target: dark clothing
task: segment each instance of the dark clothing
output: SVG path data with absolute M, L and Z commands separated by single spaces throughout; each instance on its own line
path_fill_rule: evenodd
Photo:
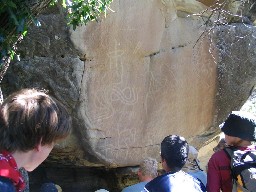
M 41 186 L 40 191 L 41 192 L 58 192 L 58 190 L 54 183 L 45 183 Z
M 205 188 L 201 182 L 188 174 L 182 171 L 179 171 L 174 173 L 170 172 L 162 175 L 154 179 L 147 184 L 146 185 L 143 191 L 144 192 L 181 192 L 185 191 L 192 192 L 206 192 Z
M 3 192 L 16 192 L 16 190 L 11 180 L 5 177 L 1 177 L 0 175 L 0 191 Z

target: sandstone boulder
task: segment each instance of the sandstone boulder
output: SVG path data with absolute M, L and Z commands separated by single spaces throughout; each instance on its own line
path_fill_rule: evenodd
M 47 89 L 49 93 L 59 99 L 66 105 L 73 117 L 73 131 L 70 137 L 55 147 L 47 162 L 55 165 L 120 167 L 137 165 L 143 157 L 150 156 L 159 159 L 160 143 L 164 137 L 170 134 L 178 134 L 184 136 L 192 144 L 199 147 L 218 133 L 218 125 L 231 110 L 239 109 L 249 96 L 251 90 L 255 83 L 255 39 L 256 35 L 255 28 L 239 24 L 217 28 L 213 34 L 207 33 L 201 36 L 205 29 L 203 26 L 204 22 L 201 18 L 187 15 L 206 9 L 205 5 L 196 1 L 140 0 L 114 1 L 111 7 L 114 12 L 109 12 L 107 17 L 80 27 L 75 32 L 68 28 L 61 13 L 47 11 L 39 17 L 42 26 L 38 28 L 32 27 L 24 41 L 19 47 L 21 54 L 21 61 L 12 63 L 4 81 L 3 91 L 6 95 L 23 87 L 35 87 Z

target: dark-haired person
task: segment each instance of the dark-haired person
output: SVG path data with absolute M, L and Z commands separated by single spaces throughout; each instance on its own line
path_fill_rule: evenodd
M 12 94 L 6 98 L 0 107 L 0 192 L 21 192 L 25 187 L 25 183 L 19 171 L 19 168 L 23 168 L 28 171 L 32 171 L 46 159 L 53 148 L 56 142 L 67 137 L 71 131 L 71 119 L 67 111 L 61 103 L 48 95 L 45 92 L 34 89 L 23 89 Z
M 189 146 L 187 142 L 184 138 L 177 135 L 170 135 L 165 137 L 161 144 L 161 152 L 162 166 L 166 173 L 162 175 L 157 177 L 148 183 L 144 188 L 143 192 L 186 192 L 202 192 L 206 191 L 204 185 L 198 180 L 190 175 L 186 173 L 181 170 L 187 161 L 188 155 Z

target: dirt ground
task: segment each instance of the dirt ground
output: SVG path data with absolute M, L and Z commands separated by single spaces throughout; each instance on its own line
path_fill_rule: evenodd
M 207 171 L 207 164 L 210 158 L 213 153 L 213 148 L 217 145 L 218 141 L 217 143 L 218 140 L 213 140 L 213 141 L 206 145 L 200 149 L 198 154 L 198 158 L 200 162 L 200 166 L 203 170 Z

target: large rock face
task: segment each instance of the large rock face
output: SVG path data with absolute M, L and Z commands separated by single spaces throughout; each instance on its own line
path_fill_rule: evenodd
M 193 47 L 200 34 L 199 27 L 201 23 L 196 20 L 177 17 L 173 4 L 162 3 L 161 1 L 122 1 L 112 6 L 115 12 L 99 23 L 92 23 L 73 32 L 71 38 L 78 49 L 85 57 L 84 73 L 81 85 L 80 103 L 77 110 L 80 119 L 86 127 L 79 130 L 82 137 L 81 141 L 85 143 L 89 142 L 93 152 L 104 161 L 112 165 L 123 166 L 136 164 L 142 157 L 159 155 L 159 143 L 166 135 L 173 134 L 183 135 L 187 138 L 192 137 L 209 129 L 213 121 L 216 78 L 216 65 L 208 52 L 208 43 L 205 39 L 199 42 L 195 50 Z M 81 71 L 77 71 L 76 75 L 81 77 Z
M 73 132 L 71 136 L 54 149 L 52 155 L 48 158 L 48 162 L 76 166 L 95 166 L 120 167 L 138 164 L 143 157 L 149 156 L 159 158 L 160 143 L 165 136 L 172 134 L 178 134 L 184 136 L 193 144 L 199 147 L 203 145 L 206 140 L 214 136 L 218 131 L 216 125 L 225 118 L 230 111 L 239 108 L 248 97 L 251 89 L 255 83 L 255 28 L 242 25 L 229 26 L 218 29 L 214 37 L 200 36 L 204 30 L 203 21 L 196 17 L 186 17 L 190 14 L 202 11 L 207 7 L 198 1 L 189 0 L 185 1 L 155 0 L 114 0 L 111 8 L 115 11 L 109 13 L 107 17 L 98 22 L 92 22 L 74 31 L 68 29 L 62 15 L 57 12 L 49 13 L 40 16 L 42 27 L 31 29 L 29 34 L 20 47 L 22 61 L 13 63 L 5 79 L 7 86 L 3 90 L 7 94 L 22 87 L 38 87 L 47 89 L 67 106 L 73 117 Z

